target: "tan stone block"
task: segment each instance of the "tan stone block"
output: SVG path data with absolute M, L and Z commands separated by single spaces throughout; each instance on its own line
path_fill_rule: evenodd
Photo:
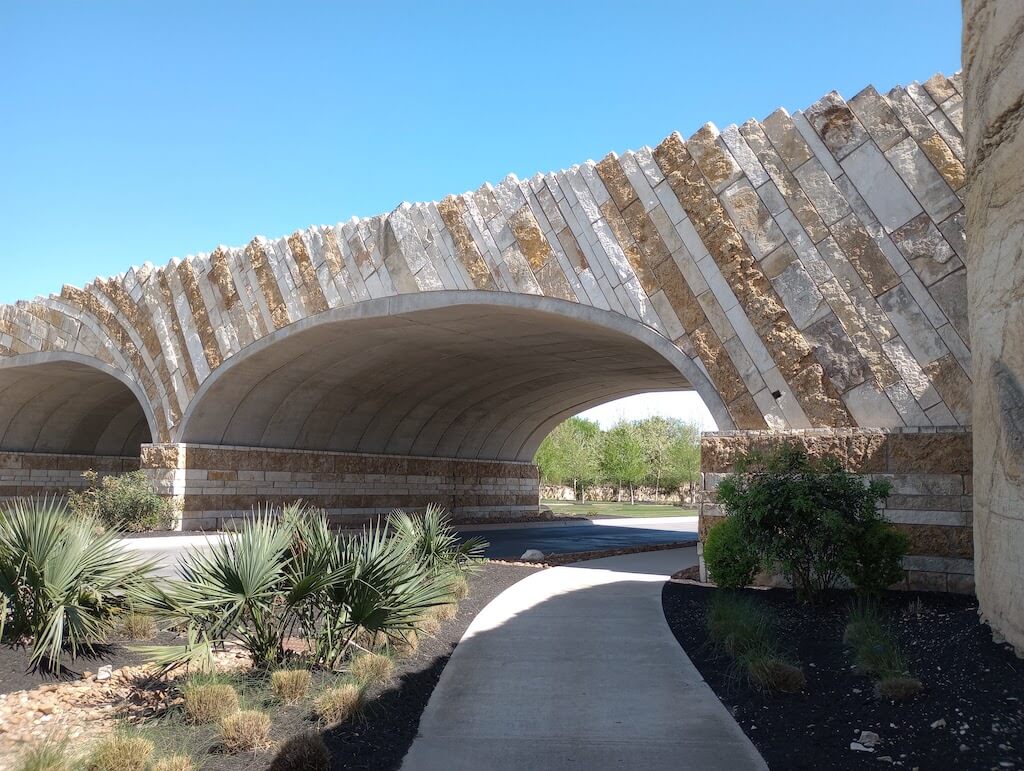
M 622 169 L 617 158 L 614 154 L 610 154 L 595 165 L 596 170 L 618 210 L 622 211 L 632 204 L 637 198 L 637 194 Z
M 622 212 L 622 217 L 647 266 L 654 269 L 663 262 L 669 259 L 671 255 L 650 215 L 646 212 L 641 201 L 636 200 Z
M 287 238 L 288 246 L 301 278 L 301 283 L 297 288 L 308 314 L 314 314 L 326 311 L 328 306 L 307 249 L 300 231 L 297 231 Z
M 454 243 L 456 255 L 466 270 L 474 286 L 479 289 L 496 289 L 494 279 L 476 244 L 468 227 L 462 217 L 467 205 L 461 198 L 450 195 L 437 204 L 438 211 Z
M 874 240 L 861 223 L 854 213 L 833 224 L 832 231 L 836 241 L 871 292 L 876 297 L 899 283 L 900 279 Z
M 707 320 L 701 305 L 693 294 L 683 275 L 673 260 L 669 260 L 660 264 L 654 271 L 655 280 L 661 287 L 672 308 L 684 329 L 688 334 L 702 326 Z
M 849 101 L 849 106 L 883 152 L 887 150 L 907 136 L 907 132 L 900 120 L 886 101 L 873 86 L 869 86 Z
M 867 138 L 867 134 L 853 113 L 839 94 L 833 91 L 804 111 L 804 115 L 825 144 L 837 159 L 842 159 L 858 146 Z
M 524 205 L 513 214 L 509 220 L 509 225 L 531 269 L 536 272 L 546 264 L 553 256 L 553 252 L 529 206 Z
M 889 435 L 889 473 L 961 474 L 970 475 L 972 467 L 972 437 L 970 432 L 942 432 L 938 433 L 896 433 Z
M 709 324 L 705 324 L 689 332 L 695 351 L 703 363 L 719 394 L 727 404 L 739 397 L 746 389 L 726 350 Z
M 762 125 L 771 142 L 790 170 L 794 170 L 803 163 L 812 157 L 813 153 L 802 136 L 797 130 L 790 115 L 785 110 L 780 108 L 764 119 Z
M 566 278 L 560 265 L 557 260 L 550 260 L 541 269 L 534 272 L 537 282 L 545 296 L 570 301 L 578 301 L 577 295 Z
M 953 190 L 958 190 L 963 187 L 966 182 L 966 172 L 964 166 L 943 138 L 937 132 L 919 143 L 925 154 Z
M 944 101 L 958 94 L 952 82 L 941 73 L 936 73 L 922 84 L 924 88 L 932 98 L 936 104 L 941 105 Z
M 768 427 L 763 415 L 753 398 L 748 392 L 743 394 L 727 404 L 727 409 L 737 428 L 752 430 L 760 430 Z
M 258 284 L 270 311 L 272 321 L 276 330 L 286 326 L 292 321 L 279 286 L 271 268 L 268 263 L 265 251 L 259 239 L 253 239 L 246 247 L 245 254 L 251 265 L 256 276 Z
M 652 294 L 658 290 L 660 286 L 655 274 L 650 268 L 647 261 L 635 241 L 622 215 L 616 207 L 613 201 L 610 199 L 599 207 L 602 213 L 622 251 L 640 282 L 641 286 L 648 295 Z M 641 201 L 636 201 L 633 205 L 642 206 Z
M 928 364 L 924 369 L 936 390 L 961 425 L 969 425 L 971 421 L 971 384 L 970 380 L 953 355 L 950 354 Z
M 707 124 L 687 140 L 687 148 L 710 185 L 715 192 L 719 192 L 730 183 L 739 177 L 742 172 L 732 155 L 722 148 L 717 142 L 718 132 L 713 124 Z

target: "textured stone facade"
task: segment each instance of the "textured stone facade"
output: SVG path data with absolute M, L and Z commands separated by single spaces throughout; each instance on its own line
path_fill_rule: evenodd
M 431 501 L 449 508 L 455 519 L 514 519 L 537 513 L 539 500 L 537 467 L 529 463 L 472 461 L 468 460 L 194 445 L 147 445 L 142 451 L 142 466 L 161 493 L 180 502 L 183 529 L 221 528 L 232 519 L 244 517 L 260 505 L 284 505 L 300 500 L 326 510 L 337 524 L 360 524 L 397 508 L 421 510 Z
M 972 434 L 968 429 L 954 428 L 859 429 L 819 429 L 777 432 L 727 432 L 703 434 L 701 449 L 704 494 L 699 525 L 702 542 L 707 531 L 726 514 L 714 500 L 714 491 L 722 477 L 731 472 L 737 456 L 755 450 L 768 450 L 782 443 L 801 445 L 811 457 L 837 457 L 846 469 L 872 479 L 885 479 L 893 486 L 884 507 L 886 517 L 910 537 L 911 547 L 904 563 L 907 579 L 901 588 L 969 593 L 974 590 L 972 446 Z
M 1024 3 L 1007 1 L 964 0 L 963 59 L 966 77 L 967 150 L 969 189 L 967 219 L 970 230 L 968 282 L 971 336 L 974 342 L 973 401 L 975 431 L 974 458 L 977 480 L 974 532 L 977 563 L 977 592 L 981 611 L 986 620 L 1024 655 L 1024 385 L 1024 151 Z
M 71 490 L 81 489 L 87 486 L 81 475 L 87 471 L 95 471 L 102 476 L 120 474 L 138 470 L 140 462 L 138 457 L 131 457 L 37 453 L 20 453 L 0 452 L 0 503 L 18 498 L 63 497 Z
M 869 87 L 848 101 L 833 92 L 800 113 L 779 112 L 720 131 L 710 123 L 686 141 L 676 133 L 658 145 L 524 180 L 513 178 L 435 203 L 403 205 L 388 215 L 304 230 L 274 241 L 259 237 L 241 249 L 224 247 L 157 268 L 149 265 L 60 294 L 0 308 L 0 360 L 11 366 L 27 355 L 72 352 L 120 371 L 145 403 L 152 442 L 191 441 L 187 418 L 206 381 L 274 333 L 372 299 L 439 291 L 479 290 L 537 296 L 601 309 L 654 331 L 693 365 L 689 383 L 710 405 L 721 428 L 776 429 L 822 426 L 917 426 L 970 424 L 969 353 L 964 269 L 962 100 L 960 77 L 939 76 L 882 94 Z

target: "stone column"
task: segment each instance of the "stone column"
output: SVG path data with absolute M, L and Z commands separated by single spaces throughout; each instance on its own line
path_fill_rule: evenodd
M 964 0 L 963 58 L 965 81 L 965 131 L 968 179 L 967 218 L 968 250 L 968 294 L 973 365 L 974 465 L 976 587 L 981 613 L 995 631 L 1024 654 L 1024 126 L 1024 4 L 1017 0 Z

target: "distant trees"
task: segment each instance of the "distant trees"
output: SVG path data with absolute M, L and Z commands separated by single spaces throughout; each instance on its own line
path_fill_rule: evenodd
M 576 499 L 585 500 L 587 485 L 600 484 L 616 485 L 617 497 L 621 502 L 624 489 L 628 489 L 631 503 L 635 501 L 635 487 L 648 484 L 657 491 L 679 489 L 685 485 L 692 492 L 700 477 L 700 425 L 676 419 L 656 416 L 638 421 L 621 421 L 607 431 L 602 431 L 596 422 L 577 417 L 571 418 L 558 426 L 542 443 L 535 457 L 543 481 L 550 484 L 572 484 Z

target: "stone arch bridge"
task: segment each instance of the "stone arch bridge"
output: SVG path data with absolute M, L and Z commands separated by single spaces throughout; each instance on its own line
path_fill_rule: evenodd
M 881 94 L 870 86 L 848 101 L 834 92 L 792 116 L 784 110 L 720 131 L 709 123 L 686 141 L 675 133 L 656 146 L 524 180 L 513 178 L 435 203 L 403 205 L 387 215 L 300 231 L 141 269 L 0 309 L 0 497 L 64 490 L 79 483 L 81 470 L 145 468 L 167 494 L 182 499 L 185 527 L 210 527 L 265 500 L 311 499 L 342 519 L 357 520 L 391 508 L 441 500 L 462 517 L 520 516 L 537 511 L 538 485 L 532 455 L 547 432 L 568 415 L 617 397 L 651 390 L 692 389 L 699 393 L 723 431 L 704 437 L 709 486 L 739 447 L 784 436 L 844 454 L 852 469 L 891 476 L 896 485 L 890 515 L 913 535 L 917 554 L 907 565 L 919 583 L 961 589 L 970 574 L 970 352 L 966 308 L 962 91 L 959 75 L 935 77 Z M 718 513 L 708 504 L 702 527 Z

